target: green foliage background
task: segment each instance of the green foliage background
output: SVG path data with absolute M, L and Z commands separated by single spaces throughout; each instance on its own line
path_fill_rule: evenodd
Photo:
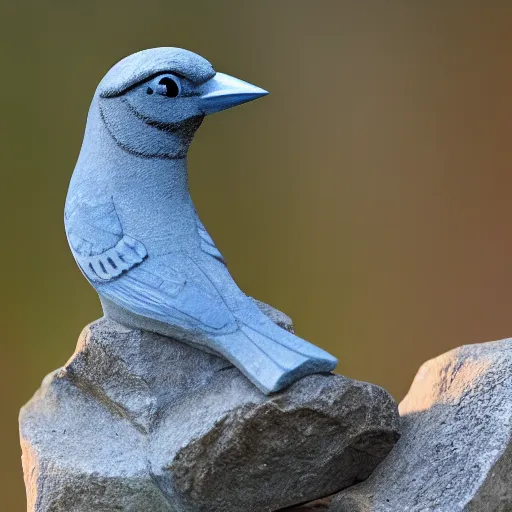
M 20 406 L 29 399 L 45 375 L 67 361 L 82 327 L 102 314 L 98 300 L 77 269 L 66 244 L 62 222 L 64 197 L 80 146 L 88 105 L 97 83 L 113 62 L 139 49 L 156 46 L 182 46 L 210 59 L 216 68 L 271 90 L 266 98 L 205 120 L 190 153 L 191 188 L 199 213 L 227 259 L 233 275 L 246 292 L 292 315 L 299 334 L 339 356 L 341 373 L 385 386 L 400 400 L 420 363 L 457 345 L 511 336 L 512 244 L 510 201 L 512 185 L 512 3 L 496 1 L 307 1 L 303 0 L 215 1 L 28 1 L 2 0 L 1 8 L 1 121 L 2 317 L 0 469 L 2 512 L 25 509 L 16 418 Z

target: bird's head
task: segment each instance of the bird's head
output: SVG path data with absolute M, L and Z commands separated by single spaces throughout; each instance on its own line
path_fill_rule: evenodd
M 145 50 L 126 57 L 111 68 L 100 83 L 95 96 L 104 125 L 117 144 L 125 150 L 143 157 L 181 158 L 185 156 L 194 134 L 205 116 L 253 100 L 269 93 L 265 90 L 225 74 L 216 73 L 209 62 L 195 53 L 177 48 L 164 47 Z

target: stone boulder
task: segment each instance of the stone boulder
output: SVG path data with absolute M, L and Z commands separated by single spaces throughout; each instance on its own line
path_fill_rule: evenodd
M 425 363 L 419 370 L 408 394 L 400 405 L 402 420 L 402 436 L 395 448 L 367 481 L 344 491 L 333 500 L 330 512 L 512 512 L 512 339 L 461 347 Z
M 390 451 L 398 437 L 398 415 L 395 403 L 386 391 L 376 386 L 332 374 L 311 375 L 295 383 L 285 391 L 269 396 L 264 395 L 227 361 L 171 339 L 147 332 L 127 329 L 107 319 L 101 319 L 84 329 L 73 356 L 65 366 L 46 377 L 39 391 L 21 411 L 20 424 L 24 473 L 30 512 L 146 512 L 192 511 L 247 512 L 272 511 L 324 497 L 365 479 Z M 292 328 L 289 319 L 275 310 L 266 313 L 284 328 Z

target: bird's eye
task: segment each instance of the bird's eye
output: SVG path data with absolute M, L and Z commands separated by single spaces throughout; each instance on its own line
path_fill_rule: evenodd
M 155 90 L 156 93 L 170 98 L 174 98 L 178 96 L 181 91 L 181 85 L 177 77 L 166 76 L 158 80 Z

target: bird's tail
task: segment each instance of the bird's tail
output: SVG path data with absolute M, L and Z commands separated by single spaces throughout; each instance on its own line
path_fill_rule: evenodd
M 297 380 L 309 374 L 329 372 L 337 366 L 337 359 L 325 351 L 279 327 L 262 315 L 258 319 L 257 325 L 249 325 L 245 323 L 239 323 L 240 328 L 232 333 L 215 337 L 215 349 L 237 367 L 265 394 L 276 392 L 288 386 Z

